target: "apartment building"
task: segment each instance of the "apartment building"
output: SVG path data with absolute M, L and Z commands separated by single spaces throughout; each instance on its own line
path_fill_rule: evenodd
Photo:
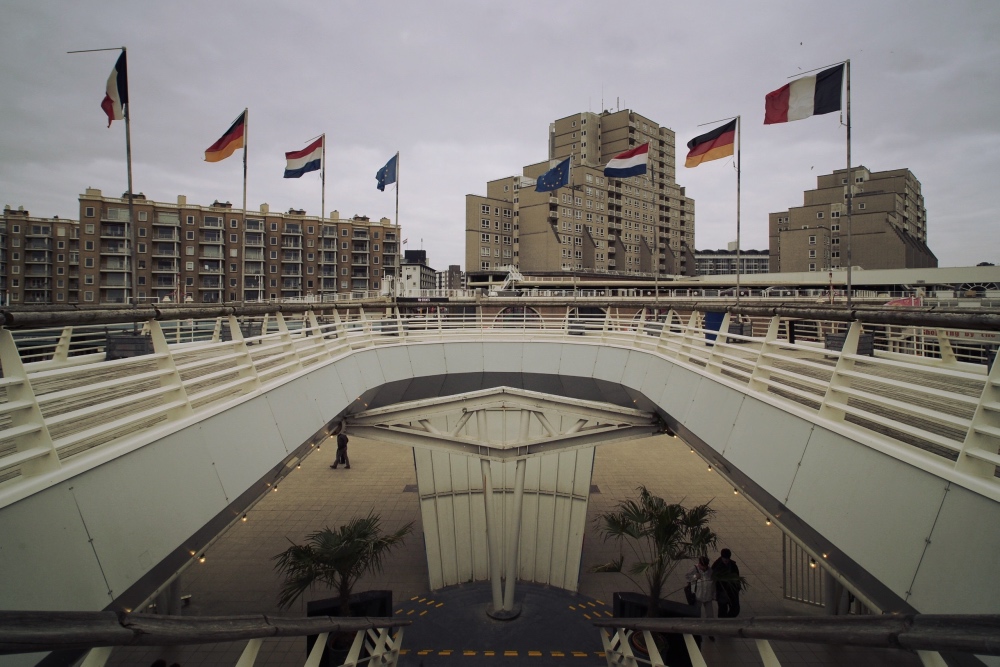
M 470 272 L 494 271 L 509 264 L 528 274 L 556 272 L 602 273 L 649 277 L 694 274 L 694 202 L 675 181 L 675 132 L 629 109 L 616 112 L 579 113 L 554 121 L 549 128 L 548 160 L 523 167 L 521 176 L 511 176 L 488 182 L 486 195 L 466 195 L 466 269 Z M 614 156 L 644 143 L 650 144 L 647 174 L 623 179 L 604 178 L 603 167 Z M 571 183 L 552 192 L 539 193 L 534 190 L 535 179 L 566 158 L 571 157 Z
M 460 265 L 450 265 L 446 271 L 440 271 L 436 272 L 436 288 L 442 290 L 457 290 L 465 288 L 465 277 Z
M 409 290 L 432 290 L 436 288 L 436 272 L 427 263 L 427 255 L 425 250 L 405 250 L 401 268 L 401 279 L 403 288 Z
M 920 183 L 908 169 L 873 172 L 862 165 L 850 170 L 854 190 L 851 220 L 851 262 L 853 266 L 868 269 L 925 268 L 937 266 L 937 258 L 927 245 L 927 219 Z M 804 191 L 803 206 L 769 214 L 770 272 L 820 271 L 847 266 L 847 169 L 842 169 L 817 177 L 817 189 Z
M 209 206 L 189 204 L 183 195 L 174 203 L 155 202 L 138 193 L 131 200 L 136 222 L 131 222 L 128 198 L 105 197 L 99 189 L 88 188 L 80 198 L 80 221 L 32 218 L 26 211 L 5 208 L 0 242 L 3 257 L 0 274 L 6 302 L 15 303 L 128 303 L 132 295 L 139 301 L 177 301 L 209 303 L 315 297 L 344 292 L 385 290 L 398 273 L 399 228 L 388 219 L 372 220 L 365 216 L 342 218 L 334 210 L 325 220 L 294 208 L 285 213 L 272 212 L 265 203 L 258 212 L 245 212 L 218 201 Z
M 22 206 L 15 210 L 8 205 L 4 210 L 0 230 L 0 297 L 5 304 L 43 304 L 74 303 L 79 300 L 80 279 L 79 266 L 79 232 L 77 220 L 33 217 Z
M 728 250 L 695 250 L 694 255 L 698 275 L 735 275 L 737 271 L 737 255 L 734 242 Z M 769 273 L 769 255 L 767 250 L 741 249 L 739 256 L 739 273 L 743 275 Z

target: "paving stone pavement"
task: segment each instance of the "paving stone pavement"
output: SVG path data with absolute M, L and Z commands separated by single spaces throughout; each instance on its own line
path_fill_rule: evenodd
M 392 589 L 395 611 L 414 622 L 404 633 L 402 664 L 407 665 L 586 665 L 604 664 L 599 633 L 584 616 L 590 608 L 607 614 L 615 591 L 636 589 L 623 575 L 590 572 L 594 565 L 611 560 L 619 551 L 599 537 L 592 519 L 644 485 L 668 501 L 691 505 L 710 501 L 717 512 L 712 525 L 720 537 L 719 547 L 729 547 L 751 586 L 743 596 L 741 616 L 810 615 L 821 613 L 817 608 L 785 601 L 782 595 L 782 541 L 779 529 L 765 525 L 762 515 L 677 438 L 662 436 L 600 446 L 596 455 L 578 593 L 527 585 L 517 587 L 526 604 L 521 618 L 503 623 L 485 618 L 489 585 L 474 584 L 429 592 L 412 449 L 355 437 L 350 440 L 351 469 L 330 469 L 336 447 L 329 440 L 248 512 L 246 522 L 237 522 L 207 550 L 205 563 L 193 563 L 181 577 L 182 594 L 192 596 L 184 614 L 201 616 L 256 613 L 304 615 L 306 601 L 334 597 L 329 591 L 314 590 L 284 612 L 276 607 L 281 580 L 271 558 L 315 530 L 339 526 L 352 517 L 374 511 L 380 514 L 387 531 L 414 520 L 414 531 L 405 544 L 388 556 L 383 574 L 364 578 L 355 590 Z M 914 655 L 899 651 L 872 651 L 807 644 L 774 643 L 775 651 L 784 667 L 850 664 L 854 667 L 916 666 L 921 663 Z M 244 646 L 242 642 L 177 649 L 118 649 L 109 665 L 150 665 L 158 656 L 186 667 L 235 664 Z M 703 647 L 708 666 L 762 664 L 752 641 L 721 639 Z M 306 652 L 303 639 L 266 640 L 255 664 L 280 667 L 305 664 Z M 683 566 L 667 586 L 671 599 L 682 600 Z

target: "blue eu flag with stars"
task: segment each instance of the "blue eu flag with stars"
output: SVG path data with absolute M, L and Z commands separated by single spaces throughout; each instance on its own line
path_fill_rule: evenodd
M 386 185 L 395 183 L 397 179 L 397 163 L 398 153 L 388 161 L 385 166 L 378 170 L 376 175 L 377 181 L 377 186 L 380 191 L 384 191 Z
M 537 179 L 535 192 L 546 192 L 553 191 L 561 187 L 565 186 L 569 183 L 570 157 L 563 161 L 543 174 Z

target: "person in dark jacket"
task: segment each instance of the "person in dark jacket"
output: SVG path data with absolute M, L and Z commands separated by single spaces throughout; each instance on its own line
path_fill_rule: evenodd
M 350 469 L 351 467 L 347 453 L 348 437 L 342 429 L 341 431 L 337 436 L 337 447 L 335 461 L 330 467 L 333 469 L 337 468 L 340 463 L 344 464 L 346 469 Z
M 739 595 L 741 588 L 739 568 L 732 559 L 730 550 L 725 548 L 720 551 L 720 556 L 711 566 L 716 589 L 716 597 L 719 618 L 736 618 L 740 612 Z

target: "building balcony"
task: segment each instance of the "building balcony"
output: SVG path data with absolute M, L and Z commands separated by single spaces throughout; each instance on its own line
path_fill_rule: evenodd
M 295 262 L 302 263 L 302 255 L 301 251 L 287 251 L 282 254 L 282 262 Z
M 302 286 L 302 283 L 301 279 L 285 279 L 287 280 L 282 280 L 281 287 L 282 290 L 301 290 Z
M 264 222 L 259 220 L 245 220 L 245 230 L 249 232 L 250 231 L 256 231 L 261 232 L 265 231 Z
M 264 261 L 264 251 L 257 249 L 247 249 L 244 253 L 244 259 L 250 261 Z
M 168 262 L 160 262 L 154 264 L 151 268 L 152 273 L 177 273 L 179 270 L 179 264 Z
M 243 244 L 247 247 L 258 247 L 263 248 L 265 244 L 263 236 L 253 235 L 247 235 Z
M 51 253 L 45 252 L 35 252 L 33 253 L 26 253 L 24 260 L 26 264 L 52 264 L 52 258 Z
M 100 287 L 103 289 L 121 289 L 129 287 L 129 280 L 111 278 L 107 278 L 100 281 Z
M 47 277 L 51 275 L 51 270 L 44 266 L 30 266 L 26 267 L 23 275 L 28 276 L 40 276 Z
M 293 235 L 302 236 L 302 229 L 301 225 L 295 224 L 286 224 L 282 235 Z
M 33 250 L 51 250 L 53 246 L 51 238 L 34 238 L 26 241 L 24 249 L 28 251 Z
M 100 233 L 101 238 L 126 238 L 126 235 L 124 227 L 107 227 L 102 225 Z
M 112 255 L 121 256 L 128 255 L 129 253 L 128 249 L 124 246 L 111 246 L 107 247 L 102 247 L 100 250 L 100 255 Z
M 174 246 L 157 246 L 152 249 L 151 253 L 153 257 L 168 257 L 175 258 L 179 257 L 179 250 Z
M 154 230 L 151 240 L 156 241 L 179 241 L 179 234 L 175 231 Z
M 321 234 L 323 238 L 329 238 L 337 236 L 337 232 L 336 227 L 324 226 L 322 230 L 322 234 Z
M 200 226 L 203 229 L 220 229 L 224 228 L 224 221 L 220 219 L 221 220 L 214 221 L 204 220 Z
M 334 268 L 332 269 L 324 269 L 320 271 L 318 275 L 321 277 L 332 277 L 334 278 L 338 276 L 338 271 Z
M 127 269 L 127 262 L 123 259 L 109 259 L 101 262 L 100 269 L 102 271 L 123 271 Z
M 355 230 L 353 234 L 353 239 L 368 239 L 369 235 L 367 230 Z
M 162 288 L 171 288 L 176 287 L 177 281 L 173 279 L 160 278 L 153 283 L 153 287 Z
M 203 278 L 199 284 L 199 290 L 217 290 L 223 288 L 223 281 L 220 279 L 207 279 Z
M 199 249 L 198 257 L 202 259 L 224 259 L 225 255 L 221 248 L 209 246 L 202 246 Z
M 291 265 L 283 265 L 281 269 L 281 276 L 302 276 L 303 274 L 301 266 Z
M 335 240 L 324 240 L 320 249 L 323 250 L 330 250 L 334 251 L 338 250 L 338 242 Z

